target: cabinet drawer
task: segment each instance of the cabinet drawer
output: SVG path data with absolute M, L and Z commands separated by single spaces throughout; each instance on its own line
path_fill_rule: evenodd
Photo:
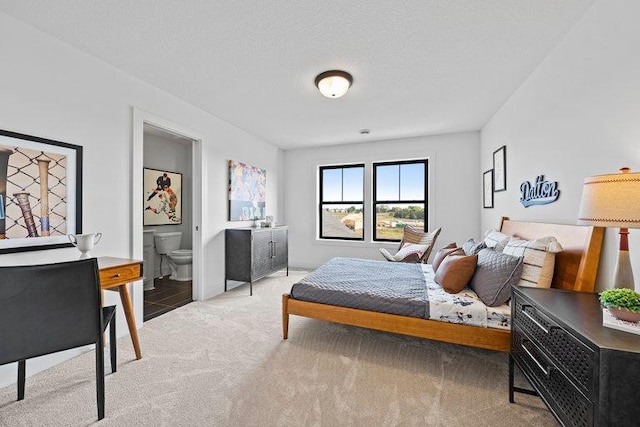
M 539 309 L 520 298 L 514 298 L 515 308 L 515 318 L 512 322 L 519 327 L 565 372 L 569 375 L 579 388 L 590 398 L 594 399 L 595 387 L 595 369 L 597 365 L 595 352 L 585 345 L 547 316 Z
M 593 416 L 594 408 L 593 404 L 588 398 L 578 391 L 576 387 L 561 371 L 527 336 L 518 326 L 514 325 L 512 332 L 512 355 L 514 360 L 533 384 L 550 407 L 565 425 L 580 426 L 588 426 L 593 425 Z
M 117 286 L 135 281 L 141 278 L 141 264 L 131 264 L 129 265 L 120 266 L 112 268 L 102 269 L 99 271 L 100 283 L 102 288 L 107 288 Z

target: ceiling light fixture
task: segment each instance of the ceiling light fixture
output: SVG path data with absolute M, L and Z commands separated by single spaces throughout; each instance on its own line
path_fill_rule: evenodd
M 339 70 L 329 70 L 331 71 L 326 71 L 318 75 L 315 80 L 315 83 L 322 95 L 329 98 L 338 98 L 343 96 L 349 89 L 353 81 L 353 77 L 347 72 Z

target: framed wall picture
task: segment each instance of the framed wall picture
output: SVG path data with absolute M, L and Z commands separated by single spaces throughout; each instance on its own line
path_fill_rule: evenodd
M 144 168 L 143 173 L 143 181 L 144 195 L 143 204 L 144 208 L 143 215 L 143 225 L 159 225 L 182 224 L 182 174 L 180 173 L 148 168 Z
M 502 146 L 493 153 L 493 171 L 494 191 L 497 192 L 504 191 L 507 189 L 506 166 L 506 146 Z
M 5 253 L 68 247 L 72 246 L 67 235 L 82 233 L 82 147 L 49 139 L 0 130 L 0 253 Z
M 261 220 L 265 219 L 266 213 L 266 172 L 264 169 L 231 160 L 229 162 L 229 221 Z
M 483 208 L 494 208 L 494 200 L 493 195 L 494 191 L 493 184 L 493 170 L 489 170 L 483 173 Z

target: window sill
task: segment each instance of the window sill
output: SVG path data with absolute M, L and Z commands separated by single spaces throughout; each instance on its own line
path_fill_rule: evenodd
M 399 242 L 382 242 L 362 241 L 340 240 L 320 239 L 316 238 L 313 243 L 314 245 L 329 246 L 358 247 L 359 248 L 378 248 L 397 249 L 399 245 Z

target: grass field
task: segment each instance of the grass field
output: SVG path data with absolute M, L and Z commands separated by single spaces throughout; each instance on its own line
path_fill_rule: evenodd
M 383 222 L 388 224 L 395 222 L 410 225 L 421 230 L 424 226 L 424 220 L 422 219 L 414 220 L 416 219 L 402 219 L 393 217 L 390 213 L 378 213 L 376 216 L 376 224 L 379 224 Z M 403 227 L 393 227 L 376 225 L 376 237 L 379 239 L 401 240 L 403 233 Z
M 420 230 L 424 228 L 424 219 L 402 219 L 393 217 L 390 213 L 378 213 L 376 216 L 376 224 L 386 223 L 387 224 L 397 223 L 410 225 Z M 378 225 L 376 227 L 376 235 L 377 239 L 394 240 L 402 240 L 403 230 L 402 226 L 395 227 Z M 331 215 L 341 221 L 349 213 L 338 211 L 331 211 Z

